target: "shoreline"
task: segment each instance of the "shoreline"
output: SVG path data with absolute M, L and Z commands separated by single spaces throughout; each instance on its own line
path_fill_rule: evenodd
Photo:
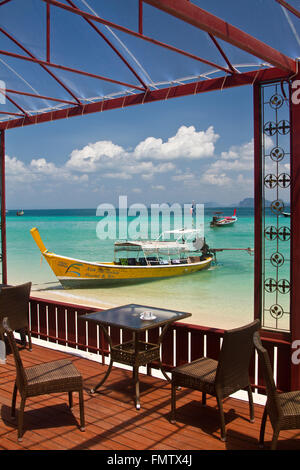
M 76 305 L 86 307 L 104 310 L 111 308 L 117 307 L 131 303 L 144 304 L 138 297 L 135 300 L 134 297 L 129 298 L 125 295 L 117 295 L 114 302 L 107 302 L 106 300 L 98 299 L 89 294 L 89 289 L 85 290 L 81 293 L 73 293 L 72 291 L 64 290 L 60 284 L 55 282 L 48 283 L 34 284 L 31 290 L 31 297 L 47 301 L 60 302 L 72 306 Z M 145 301 L 145 305 L 154 307 L 169 308 L 175 310 L 187 311 L 193 314 L 191 318 L 190 316 L 188 323 L 194 325 L 209 328 L 227 329 L 234 328 L 252 321 L 251 314 L 247 315 L 248 318 L 241 319 L 234 315 L 225 316 L 227 320 L 224 320 L 224 310 L 219 307 L 218 311 L 214 310 L 214 315 L 212 318 L 211 310 L 201 309 L 201 306 L 196 313 L 192 309 L 171 305 L 168 307 L 164 301 L 157 298 L 151 303 Z M 45 285 L 54 284 L 51 288 L 45 286 Z
M 79 305 L 85 307 L 97 308 L 102 309 L 107 309 L 118 306 L 117 304 L 111 304 L 103 301 L 99 301 L 90 297 L 76 295 L 67 292 L 60 287 L 60 285 L 57 285 L 57 289 L 49 290 L 42 288 L 42 284 L 39 288 L 35 287 L 31 289 L 31 297 L 38 298 L 43 300 L 47 300 L 60 302 L 65 303 L 72 305 Z

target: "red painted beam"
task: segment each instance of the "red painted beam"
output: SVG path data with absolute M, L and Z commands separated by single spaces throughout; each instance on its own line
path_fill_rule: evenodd
M 42 99 L 46 100 L 53 101 L 66 104 L 76 105 L 76 102 L 74 102 L 67 100 L 63 100 L 58 98 L 48 97 L 50 96 L 39 95 L 27 92 L 17 91 L 19 90 L 7 89 L 6 87 L 5 92 L 7 97 L 7 93 L 16 94 L 23 96 L 27 96 L 35 98 Z
M 41 60 L 35 58 L 29 57 L 14 53 L 8 51 L 0 50 L 0 55 L 3 55 L 35 63 L 41 65 L 47 65 L 47 67 L 51 67 L 62 70 L 74 73 L 104 81 L 112 83 L 117 84 L 131 88 L 140 90 L 145 91 L 142 87 L 130 84 L 99 75 L 73 68 L 54 63 Z
M 28 113 L 17 103 L 10 97 L 7 95 L 6 91 L 0 88 L 0 93 L 5 96 L 8 101 L 9 101 L 16 107 L 21 111 L 24 116 L 28 116 Z
M 24 114 L 18 113 L 9 112 L 5 111 L 0 111 L 0 114 L 7 115 L 18 116 L 22 116 L 20 117 L 24 116 Z
M 7 261 L 6 238 L 6 212 L 5 177 L 5 133 L 3 129 L 0 133 L 0 160 L 1 182 L 1 242 L 2 264 L 2 283 L 7 285 Z
M 58 77 L 50 70 L 44 65 L 41 64 L 41 67 L 62 87 L 67 91 L 78 104 L 80 104 L 80 101 L 75 95 Z M 20 48 L 31 58 L 35 59 L 35 56 L 21 43 L 9 33 L 1 27 L 0 26 L 0 31 L 13 42 Z
M 65 10 L 83 17 L 108 26 L 143 40 L 172 51 L 193 59 L 201 62 L 205 64 L 223 71 L 227 73 L 232 73 L 232 71 L 205 59 L 170 45 L 162 42 L 155 39 L 141 34 L 117 24 L 102 18 L 72 7 L 62 3 L 55 0 L 42 0 L 52 5 L 61 8 Z
M 276 0 L 277 2 L 278 3 L 284 7 L 292 13 L 299 18 L 300 18 L 300 11 L 290 5 L 290 4 L 283 0 Z
M 235 46 L 283 70 L 291 72 L 296 72 L 296 62 L 291 58 L 283 54 L 259 40 L 230 24 L 190 2 L 181 0 L 144 0 L 144 2 L 182 20 Z
M 138 20 L 139 28 L 139 34 L 142 35 L 143 33 L 143 0 L 139 0 L 139 22 Z
M 94 23 L 87 18 L 83 18 L 102 38 L 111 48 L 118 56 L 134 75 L 138 80 L 140 82 L 144 89 L 148 88 L 144 81 L 141 78 L 134 69 L 118 50 L 111 42 L 99 29 Z M 78 9 L 74 3 L 70 0 L 66 1 L 74 8 Z M 48 5 L 46 6 L 50 8 L 50 4 L 46 4 Z
M 47 62 L 50 62 L 50 6 L 48 3 L 46 6 L 46 58 Z
M 253 101 L 254 123 L 254 209 L 255 213 L 254 224 L 254 319 L 261 319 L 262 309 L 262 211 L 263 207 L 262 196 L 263 198 L 262 189 L 262 144 L 261 137 L 262 133 L 261 128 L 261 89 L 259 83 L 255 83 L 253 89 Z
M 245 85 L 250 85 L 259 80 L 275 80 L 287 78 L 286 74 L 280 70 L 272 68 L 260 70 L 211 79 L 185 84 L 174 86 L 152 91 L 148 90 L 144 93 L 132 94 L 87 104 L 80 107 L 78 106 L 52 111 L 21 119 L 11 120 L 0 123 L 0 129 L 8 129 L 45 122 L 93 113 L 123 108 L 140 104 L 151 103 L 159 101 L 218 90 Z
M 233 67 L 224 51 L 223 50 L 218 42 L 213 35 L 209 33 L 209 36 L 215 45 L 226 62 L 228 66 L 233 73 L 237 73 L 237 72 Z

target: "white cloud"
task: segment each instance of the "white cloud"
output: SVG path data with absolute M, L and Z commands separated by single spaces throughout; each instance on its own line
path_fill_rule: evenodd
M 253 185 L 254 183 L 253 175 L 251 178 L 251 176 L 247 178 L 245 175 L 241 174 L 239 174 L 236 179 L 236 182 L 244 187 L 249 187 Z
M 45 158 L 41 158 L 36 160 L 33 159 L 30 164 L 31 169 L 39 173 L 48 174 L 52 174 L 57 173 L 58 170 L 52 162 L 48 163 Z
M 178 181 L 189 182 L 195 179 L 195 174 L 188 171 L 184 173 L 183 173 L 180 171 L 178 171 L 176 175 L 172 176 L 172 180 L 174 181 Z
M 237 171 L 244 170 L 252 170 L 254 167 L 254 143 L 253 138 L 251 141 L 246 143 L 239 146 L 233 146 L 226 152 L 221 152 L 221 159 L 213 163 L 212 167 L 216 169 L 221 168 L 224 170 L 233 170 Z
M 58 166 L 43 157 L 32 159 L 30 163 L 26 164 L 15 157 L 6 156 L 7 176 L 15 182 L 31 183 L 44 181 L 48 183 L 57 184 L 65 180 L 69 183 L 93 181 L 97 183 L 105 178 L 119 180 L 128 180 L 138 175 L 145 181 L 153 179 L 155 175 L 171 173 L 176 170 L 175 163 L 170 160 L 180 159 L 195 159 L 213 156 L 215 148 L 214 144 L 219 137 L 211 125 L 207 130 L 196 131 L 194 126 L 181 126 L 175 135 L 171 137 L 165 142 L 161 139 L 150 137 L 139 143 L 135 148 L 128 150 L 108 140 L 101 140 L 73 150 L 70 154 L 65 164 Z M 177 182 L 182 178 L 186 181 L 188 176 L 178 176 Z
M 143 178 L 150 179 L 157 173 L 163 173 L 168 172 L 174 169 L 175 165 L 170 162 L 165 162 L 155 163 L 149 160 L 147 161 L 137 158 L 135 152 L 129 152 L 120 146 L 116 145 L 109 141 L 98 141 L 93 144 L 89 144 L 81 149 L 77 149 L 71 152 L 70 157 L 65 166 L 67 170 L 89 173 L 100 173 L 104 177 L 120 179 L 131 179 L 133 175 L 141 174 Z
M 182 125 L 175 135 L 171 137 L 165 142 L 160 138 L 148 137 L 137 145 L 134 150 L 126 150 L 121 146 L 117 145 L 110 141 L 98 141 L 87 145 L 80 149 L 73 150 L 65 166 L 69 170 L 90 173 L 94 173 L 98 171 L 108 171 L 102 174 L 110 178 L 130 179 L 132 175 L 141 174 L 143 179 L 151 179 L 155 173 L 163 173 L 171 171 L 175 169 L 175 165 L 171 161 L 179 158 L 186 159 L 196 159 L 214 156 L 215 143 L 219 137 L 211 126 L 205 131 L 196 131 L 194 126 L 187 127 Z
M 73 150 L 67 158 L 65 163 L 58 166 L 45 157 L 35 158 L 26 164 L 15 157 L 6 156 L 6 171 L 11 188 L 18 188 L 19 183 L 24 183 L 40 189 L 52 188 L 54 191 L 76 183 L 81 189 L 88 186 L 90 192 L 103 190 L 106 178 L 107 184 L 105 191 L 111 190 L 117 192 L 127 190 L 137 193 L 143 192 L 145 185 L 155 191 L 169 190 L 175 192 L 184 186 L 185 190 L 200 191 L 204 183 L 206 190 L 210 185 L 215 192 L 214 186 L 219 191 L 222 187 L 236 189 L 247 189 L 253 181 L 253 140 L 240 145 L 233 145 L 227 150 L 222 151 L 217 158 L 215 154 L 215 144 L 219 137 L 212 125 L 205 130 L 196 131 L 194 126 L 181 126 L 174 136 L 169 137 L 165 142 L 161 139 L 149 137 L 137 144 L 135 148 L 127 149 L 108 140 L 97 141 Z M 275 145 L 269 137 L 265 144 L 271 148 Z M 204 163 L 199 163 L 200 159 L 204 159 Z
M 6 174 L 14 174 L 23 173 L 25 170 L 25 166 L 23 162 L 19 160 L 18 161 L 16 157 L 9 157 L 7 154 L 5 157 Z
M 78 175 L 73 173 L 64 166 L 58 167 L 53 163 L 48 161 L 44 158 L 34 159 L 27 165 L 23 162 L 15 157 L 10 157 L 6 154 L 6 174 L 8 183 L 10 189 L 18 189 L 18 185 L 21 183 L 25 185 L 32 185 L 36 183 L 40 184 L 44 184 L 43 188 L 45 191 L 45 184 L 58 184 L 61 182 L 65 183 L 66 181 L 70 183 L 75 182 L 79 182 L 83 183 L 87 182 L 89 178 L 87 174 Z
M 122 147 L 114 144 L 110 141 L 97 141 L 97 142 L 88 144 L 81 149 L 80 150 L 76 149 L 72 151 L 69 159 L 66 164 L 66 167 L 70 169 L 75 170 L 87 172 L 92 172 L 96 171 L 100 167 L 105 167 L 110 166 L 115 159 L 124 157 L 126 153 Z
M 231 146 L 229 150 L 221 152 L 221 159 L 213 163 L 212 167 L 217 168 L 221 168 L 224 170 L 252 170 L 254 167 L 254 139 L 250 139 L 252 140 L 239 146 L 235 145 Z M 269 151 L 274 145 L 272 140 L 269 136 L 265 136 L 265 148 Z
M 89 180 L 89 176 L 86 174 L 84 174 L 79 176 L 77 175 L 72 175 L 72 179 L 75 181 L 82 182 L 88 182 Z
M 207 183 L 218 186 L 227 186 L 231 185 L 232 181 L 233 180 L 224 173 L 218 173 L 208 172 L 203 175 L 202 180 L 203 183 Z
M 105 178 L 119 180 L 119 181 L 132 179 L 135 175 L 139 175 L 146 180 L 151 180 L 155 174 L 161 174 L 169 172 L 175 169 L 175 165 L 171 162 L 157 162 L 137 160 L 132 153 L 128 153 L 121 147 L 107 141 L 100 141 L 93 144 L 88 145 L 79 150 L 77 149 L 71 152 L 70 157 L 65 164 L 61 166 L 57 166 L 52 162 L 47 161 L 44 157 L 32 159 L 30 163 L 26 164 L 15 157 L 6 156 L 6 172 L 10 189 L 17 189 L 17 185 L 21 183 L 29 185 L 36 183 L 41 184 L 42 182 L 44 191 L 47 184 L 51 184 L 53 188 L 62 183 L 85 183 L 90 180 L 97 184 Z
M 197 159 L 210 157 L 214 155 L 215 143 L 219 137 L 214 131 L 213 125 L 211 126 L 205 131 L 199 131 L 197 132 L 194 126 L 187 127 L 182 125 L 178 130 L 175 136 L 170 137 L 165 143 L 161 138 L 148 137 L 148 138 L 138 144 L 134 150 L 134 156 L 138 159 L 145 159 L 172 160 L 180 158 Z
M 6 154 L 5 159 L 6 173 L 6 177 L 9 187 L 13 183 L 17 188 L 20 183 L 30 183 L 34 182 L 37 178 L 34 172 L 30 171 L 30 168 L 26 166 L 23 162 L 19 160 L 15 157 L 10 157 Z
M 241 145 L 234 145 L 230 147 L 228 151 L 221 152 L 220 158 L 212 163 L 202 176 L 201 182 L 208 183 L 218 186 L 227 186 L 231 184 L 244 187 L 253 184 L 254 152 L 254 139 Z M 269 147 L 273 145 L 272 141 L 269 137 L 265 144 Z M 242 172 L 246 173 L 246 177 Z
M 125 172 L 119 172 L 115 171 L 117 172 L 106 173 L 103 175 L 105 178 L 118 179 L 124 180 L 133 178 L 131 177 L 133 176 L 124 171 Z

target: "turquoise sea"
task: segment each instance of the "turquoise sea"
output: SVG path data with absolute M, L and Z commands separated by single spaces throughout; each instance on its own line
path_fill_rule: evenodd
M 99 220 L 94 209 L 67 210 L 25 210 L 23 216 L 16 216 L 16 211 L 9 210 L 7 217 L 8 283 L 15 284 L 32 280 L 34 296 L 44 295 L 59 296 L 72 304 L 78 301 L 84 304 L 102 304 L 107 307 L 129 303 L 137 303 L 192 312 L 191 323 L 222 328 L 238 326 L 253 319 L 253 281 L 254 257 L 243 251 L 225 251 L 217 254 L 217 264 L 212 265 L 208 270 L 186 276 L 143 283 L 93 289 L 63 290 L 45 260 L 41 261 L 41 255 L 30 233 L 31 227 L 37 227 L 47 249 L 59 254 L 89 261 L 111 261 L 113 257 L 113 240 L 101 240 L 97 237 L 96 230 Z M 238 221 L 231 227 L 211 228 L 209 223 L 215 210 L 221 211 L 226 215 L 232 215 L 234 209 L 228 208 L 206 208 L 204 220 L 206 241 L 211 248 L 254 248 L 254 220 L 252 208 L 241 208 L 237 210 Z

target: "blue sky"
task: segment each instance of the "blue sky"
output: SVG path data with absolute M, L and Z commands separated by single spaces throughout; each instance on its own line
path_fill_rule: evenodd
M 93 208 L 104 202 L 117 204 L 119 195 L 127 195 L 129 203 L 188 202 L 194 200 L 200 203 L 212 201 L 222 204 L 235 204 L 244 198 L 253 196 L 253 126 L 252 87 L 245 86 L 237 88 L 138 106 L 59 121 L 10 130 L 6 133 L 7 177 L 7 208 Z M 109 56 L 106 48 L 97 52 L 100 60 L 95 62 L 94 55 L 88 52 L 94 43 L 94 38 L 85 27 L 83 37 L 75 33 L 68 13 L 57 12 L 53 20 L 53 28 L 57 28 L 51 53 L 53 61 L 101 74 L 133 82 L 131 74 L 122 67 L 120 72 L 118 60 Z M 171 79 L 205 72 L 205 65 L 185 58 L 176 60 L 173 53 L 159 53 L 156 49 L 147 59 L 139 41 L 129 39 L 126 43 L 143 68 L 139 70 L 145 79 L 148 73 L 154 81 Z M 154 24 L 154 32 L 163 40 L 181 43 L 181 47 L 220 63 L 220 58 L 202 32 L 190 30 L 189 42 L 185 38 L 184 32 L 176 37 L 178 20 L 172 20 L 167 29 L 164 22 L 153 8 L 145 8 L 145 25 Z M 240 26 L 264 40 L 270 40 L 272 26 L 268 20 L 264 34 L 261 29 L 262 14 L 257 19 L 250 8 L 249 15 L 241 14 L 234 0 L 230 0 L 225 12 L 223 2 L 200 2 L 201 6 L 217 14 L 228 15 L 226 19 L 236 24 L 240 14 Z M 39 57 L 43 57 L 45 47 L 38 39 L 41 30 L 24 26 L 22 10 L 23 2 L 18 17 L 12 22 L 9 8 L 0 23 L 8 29 L 14 28 L 15 36 L 26 41 L 27 46 Z M 83 98 L 108 93 L 108 85 L 94 80 L 72 80 L 66 72 L 58 75 Z M 22 77 L 41 93 L 55 96 L 58 91 L 57 85 L 47 75 L 42 78 L 25 67 L 22 71 Z M 11 88 L 24 89 L 24 85 L 7 67 L 20 71 L 20 61 L 5 57 L 5 64 L 1 63 L 0 74 Z M 124 8 L 124 2 L 112 0 L 109 19 L 117 21 L 117 13 L 125 26 L 134 27 L 131 13 Z M 40 14 L 41 0 L 27 0 L 36 14 Z M 249 59 L 245 53 L 238 55 L 235 50 L 233 57 L 241 61 Z M 282 31 L 287 35 L 291 33 L 287 23 L 282 22 Z M 294 53 L 288 48 L 292 41 L 284 41 L 284 52 Z M 254 0 L 259 5 L 268 6 L 269 0 Z M 16 51 L 15 47 L 1 37 L 9 50 Z M 96 9 L 97 1 L 91 0 L 89 4 Z M 68 97 L 63 90 L 59 89 L 60 97 Z M 81 19 L 77 18 L 75 23 L 79 28 Z M 197 42 L 197 33 L 204 42 Z M 258 63 L 259 59 L 251 58 L 252 63 Z M 118 33 L 123 42 L 126 36 Z M 131 0 L 129 4 L 134 7 L 135 3 Z M 228 53 L 233 49 L 226 46 Z M 199 51 L 199 44 L 205 50 Z
M 203 180 L 203 174 L 209 171 L 212 164 L 220 160 L 222 152 L 227 152 L 235 145 L 240 153 L 245 145 L 251 145 L 253 124 L 252 119 L 252 87 L 242 87 L 231 91 L 218 92 L 119 110 L 77 118 L 11 130 L 6 133 L 6 153 L 9 157 L 7 164 L 7 208 L 40 208 L 95 207 L 103 202 L 117 203 L 119 195 L 127 195 L 130 203 L 187 202 L 195 200 L 199 203 L 213 201 L 231 204 L 253 195 L 253 173 L 251 161 L 244 171 L 217 172 L 213 184 L 208 180 Z M 204 133 L 211 127 L 216 140 L 208 138 L 208 142 L 213 141 L 213 150 L 201 158 L 184 158 L 153 160 L 150 155 L 142 161 L 152 163 L 158 172 L 147 171 L 129 175 L 127 180 L 122 174 L 127 172 L 131 157 L 125 158 L 123 167 L 116 166 L 113 171 L 104 170 L 100 167 L 88 172 L 71 167 L 64 177 L 63 173 L 74 149 L 81 151 L 87 146 L 107 141 L 129 152 L 150 137 L 161 140 L 165 143 L 177 133 L 181 127 L 196 129 L 192 134 Z M 31 162 L 45 159 L 38 174 Z M 15 159 L 23 163 L 17 175 Z M 240 174 L 245 178 L 237 187 L 236 182 Z M 52 170 L 46 168 L 47 164 L 53 164 Z M 141 162 L 137 161 L 133 166 L 138 167 Z M 230 179 L 223 182 L 225 176 Z M 109 178 L 101 175 L 110 174 Z M 164 172 L 163 164 L 167 165 Z

